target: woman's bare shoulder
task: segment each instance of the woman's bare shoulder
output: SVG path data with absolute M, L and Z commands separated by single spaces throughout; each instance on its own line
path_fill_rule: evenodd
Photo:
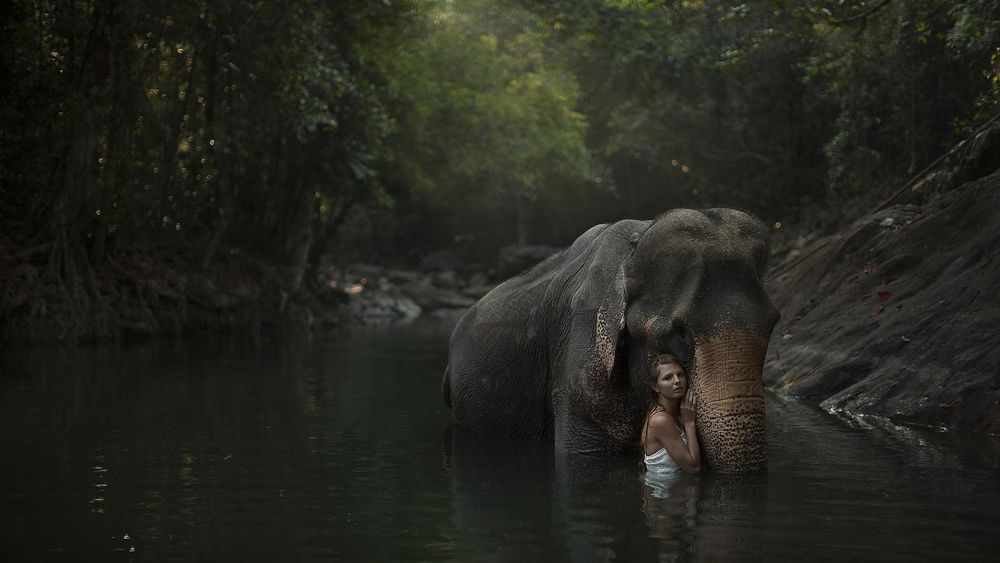
M 650 429 L 656 434 L 661 434 L 662 432 L 666 432 L 670 434 L 679 434 L 676 424 L 666 412 L 662 411 L 654 412 L 650 417 L 649 422 Z

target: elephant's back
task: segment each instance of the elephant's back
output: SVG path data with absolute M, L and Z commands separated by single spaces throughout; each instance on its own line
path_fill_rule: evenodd
M 450 403 L 456 421 L 480 432 L 507 435 L 542 435 L 552 431 L 551 391 L 553 384 L 553 365 L 560 362 L 554 356 L 564 352 L 568 328 L 569 301 L 595 257 L 621 244 L 606 244 L 610 238 L 629 240 L 632 233 L 648 227 L 649 222 L 623 221 L 610 225 L 597 225 L 583 234 L 568 248 L 550 257 L 533 268 L 499 285 L 473 306 L 462 318 L 452 334 L 449 353 L 449 366 L 445 382 L 445 397 Z
M 449 355 L 449 374 L 450 396 L 454 420 L 479 432 L 504 435 L 541 435 L 547 433 L 552 422 L 548 406 L 548 372 L 543 307 L 544 285 L 517 289 L 499 286 L 470 309 L 463 317 L 452 333 Z

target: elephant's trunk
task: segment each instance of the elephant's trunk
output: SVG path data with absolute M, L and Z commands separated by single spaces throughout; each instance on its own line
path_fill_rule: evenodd
M 694 375 L 692 379 L 692 387 L 698 399 L 697 423 L 705 460 L 713 470 L 724 473 L 737 473 L 765 469 L 767 464 L 767 444 L 762 373 L 768 340 L 754 333 L 730 332 L 698 343 L 695 348 Z

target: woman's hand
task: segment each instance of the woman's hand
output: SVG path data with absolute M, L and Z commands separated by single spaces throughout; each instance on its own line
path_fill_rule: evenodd
M 700 446 L 696 425 L 697 403 L 696 396 L 689 390 L 682 400 L 680 407 L 680 416 L 683 428 L 679 427 L 677 422 L 663 411 L 654 414 L 650 420 L 649 432 L 663 447 L 681 470 L 690 473 L 698 473 L 701 465 Z
M 680 412 L 683 424 L 695 424 L 696 419 L 697 405 L 696 397 L 689 388 L 680 406 Z

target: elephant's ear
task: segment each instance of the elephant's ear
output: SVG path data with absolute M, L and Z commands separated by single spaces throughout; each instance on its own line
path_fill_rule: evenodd
M 643 230 L 633 228 L 621 229 L 621 223 L 611 227 L 597 240 L 582 280 L 571 300 L 572 318 L 570 325 L 569 342 L 568 374 L 571 388 L 579 386 L 576 390 L 588 395 L 594 392 L 600 393 L 611 381 L 615 366 L 618 343 L 625 324 L 625 312 L 627 304 L 626 269 L 640 234 Z
M 611 377 L 614 368 L 619 338 L 625 323 L 626 294 L 625 289 L 625 275 L 623 265 L 610 272 L 590 272 L 585 286 L 574 296 L 573 319 L 571 330 L 571 349 L 579 362 L 575 373 L 580 374 L 580 369 L 585 370 L 588 379 L 606 380 Z
M 628 300 L 627 282 L 634 249 L 640 237 L 653 222 L 621 221 L 603 230 L 578 257 L 573 280 L 569 281 L 576 288 L 569 300 L 570 318 L 566 349 L 560 354 L 561 380 L 566 384 L 552 388 L 556 441 L 568 449 L 579 452 L 620 451 L 634 441 L 629 403 L 627 399 L 628 381 L 620 367 L 626 358 L 624 349 L 619 349 Z

